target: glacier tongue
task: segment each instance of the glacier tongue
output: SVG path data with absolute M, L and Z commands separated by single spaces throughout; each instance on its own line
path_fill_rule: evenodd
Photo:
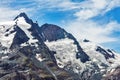
M 74 71 L 76 73 L 81 73 L 87 70 L 92 71 L 96 70 L 96 73 L 93 74 L 97 74 L 98 73 L 103 75 L 107 71 L 114 69 L 120 65 L 119 60 L 120 62 L 120 55 L 112 51 L 111 52 L 108 51 L 101 46 L 95 43 L 91 42 L 85 42 L 81 41 L 79 42 L 82 48 L 90 58 L 90 61 L 85 62 L 87 63 L 83 63 L 78 59 L 76 59 L 76 55 L 75 57 L 77 50 L 78 52 L 77 47 L 76 45 L 75 45 L 73 40 L 72 39 L 64 38 L 65 39 L 61 39 L 54 41 L 46 41 L 45 43 L 49 48 L 51 51 L 55 51 L 57 53 L 55 54 L 54 55 L 57 61 L 58 66 L 61 68 L 65 68 L 65 69 Z M 111 55 L 111 53 L 115 55 L 115 58 L 111 58 L 111 57 L 107 59 L 105 57 L 103 54 L 97 51 L 96 50 L 98 46 L 102 47 L 107 53 Z
M 85 68 L 85 67 L 84 63 L 80 62 L 80 60 L 78 59 L 76 59 L 76 54 L 78 50 L 77 49 L 77 45 L 75 45 L 73 40 L 72 39 L 64 38 L 66 39 L 62 39 L 55 41 L 50 41 L 52 42 L 46 41 L 45 43 L 49 48 L 51 51 L 55 51 L 56 52 L 55 57 L 57 61 L 58 66 L 61 68 L 65 68 L 70 69 L 68 68 L 73 67 L 73 71 L 76 73 L 80 73 L 79 72 L 84 70 L 81 70 Z

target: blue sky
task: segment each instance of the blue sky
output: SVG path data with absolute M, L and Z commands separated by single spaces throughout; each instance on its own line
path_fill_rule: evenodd
M 30 18 L 34 20 L 34 21 L 38 21 L 39 25 L 41 25 L 45 23 L 49 23 L 58 25 L 70 32 L 79 40 L 81 39 L 85 39 L 85 38 L 97 43 L 102 44 L 104 47 L 116 50 L 118 52 L 120 52 L 120 0 L 0 0 L 0 22 L 6 21 L 13 20 L 15 16 L 16 16 L 21 12 L 26 12 Z

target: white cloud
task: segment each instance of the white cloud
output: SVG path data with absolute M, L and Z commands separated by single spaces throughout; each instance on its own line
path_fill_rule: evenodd
M 13 10 L 9 8 L 0 8 L 0 23 L 1 21 L 12 20 L 13 17 L 19 13 L 19 11 L 17 10 Z
M 99 24 L 96 22 L 91 20 L 91 18 L 96 16 L 100 14 L 104 15 L 106 12 L 114 8 L 119 6 L 120 0 L 87 0 L 81 3 L 80 4 L 78 11 L 77 9 L 76 11 L 73 15 L 77 17 L 77 19 L 70 21 L 67 22 L 69 23 L 65 26 L 69 26 L 66 29 L 72 33 L 77 39 L 84 39 L 86 38 L 92 41 L 99 43 L 105 43 L 117 41 L 118 39 L 117 37 L 113 37 L 113 35 L 112 35 L 116 30 L 120 31 L 120 27 L 119 29 L 120 24 L 114 21 L 108 22 L 110 23 L 103 24 Z
M 77 13 L 73 14 L 79 19 L 89 19 L 96 16 L 100 14 L 104 15 L 106 12 L 111 10 L 112 9 L 116 7 L 120 7 L 120 0 L 87 0 L 79 5 L 82 5 L 80 7 L 82 8 L 79 10 L 75 12 Z
M 84 19 L 84 20 L 92 17 L 97 14 L 96 13 L 93 9 L 93 11 L 88 9 L 84 9 L 86 10 L 82 10 L 80 11 L 75 13 L 74 15 L 78 17 L 78 19 L 82 19 L 80 20 Z
M 66 28 L 66 30 L 72 33 L 78 40 L 83 39 L 88 39 L 94 42 L 99 43 L 106 43 L 111 42 L 119 40 L 118 39 L 114 37 L 111 37 L 112 33 L 117 30 L 120 30 L 119 25 L 120 27 L 120 24 L 116 23 L 118 22 L 111 22 L 107 24 L 101 25 L 96 23 L 92 21 L 77 21 L 73 22 L 73 21 L 66 26 L 70 26 Z
M 81 10 L 77 11 L 74 15 L 78 17 L 78 19 L 88 19 L 93 17 L 103 12 L 101 11 L 106 8 L 106 6 L 110 3 L 108 1 L 110 0 L 88 0 L 84 2 L 83 2 L 80 7 L 83 8 Z
M 6 7 L 0 7 L 0 22 L 12 20 L 21 12 L 27 12 L 31 10 L 29 9 L 24 8 L 18 9 L 18 10 Z
M 41 9 L 45 9 L 49 10 L 53 9 L 51 10 L 55 9 L 61 11 L 72 10 L 80 8 L 79 7 L 79 3 L 74 3 L 69 0 L 43 0 L 45 1 L 41 0 L 33 0 L 39 5 L 38 8 Z
M 0 22 L 9 21 L 9 20 L 13 20 L 17 15 L 20 14 L 21 12 L 25 12 L 27 13 L 33 11 L 33 8 L 27 8 L 27 6 L 25 6 L 20 8 L 20 7 L 18 7 L 18 5 L 16 5 L 15 3 L 16 7 L 11 7 L 10 4 L 16 2 L 16 0 L 1 0 L 1 2 L 0 2 Z M 25 2 L 25 1 L 21 1 L 21 2 Z M 20 1 L 19 2 L 20 2 Z M 19 6 L 20 6 L 20 5 Z
M 111 0 L 111 1 L 107 7 L 106 8 L 105 12 L 106 12 L 116 7 L 120 7 L 120 0 Z
M 0 2 L 1 5 L 0 6 L 2 5 L 2 6 L 6 6 L 8 4 L 12 3 L 14 0 L 2 0 Z M 6 4 L 6 5 L 5 4 Z
M 38 7 L 39 9 L 54 10 L 52 9 L 64 11 L 69 10 L 74 10 L 75 12 L 73 15 L 77 17 L 79 19 L 88 19 L 98 15 L 99 14 L 103 14 L 107 11 L 111 10 L 113 8 L 120 6 L 119 3 L 120 5 L 120 0 L 87 0 L 80 2 L 72 2 L 72 0 L 43 0 L 45 1 L 41 0 L 32 0 L 34 1 L 39 5 Z
M 78 2 L 77 4 L 77 2 L 73 2 L 70 0 L 43 0 L 45 1 L 41 0 L 34 0 L 39 6 L 38 7 L 39 9 L 46 10 L 50 10 L 65 11 L 72 10 L 76 13 L 72 14 L 77 17 L 79 19 L 87 19 L 97 15 L 100 11 L 101 9 L 106 8 L 104 7 L 108 4 L 106 4 L 106 0 L 100 0 L 102 1 L 96 0 L 86 0 L 82 2 Z

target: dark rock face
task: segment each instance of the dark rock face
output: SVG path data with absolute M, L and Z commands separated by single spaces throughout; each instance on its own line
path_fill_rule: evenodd
M 16 24 L 14 30 L 17 32 L 13 40 L 13 42 L 11 46 L 12 49 L 15 45 L 20 46 L 20 44 L 21 44 L 28 41 L 29 39 L 26 35 L 24 31 L 22 31 Z
M 116 58 L 114 57 L 115 55 L 112 52 L 111 50 L 108 49 L 108 50 L 106 51 L 106 50 L 103 49 L 104 49 L 98 46 L 96 50 L 97 51 L 101 53 L 104 55 L 106 59 L 109 59 L 109 58 Z M 108 52 L 110 52 L 112 55 L 110 55 Z M 109 51 L 107 52 L 107 51 Z
M 91 42 L 89 40 L 85 39 L 84 38 L 83 42 Z
M 42 25 L 40 29 L 41 31 L 41 33 L 43 37 L 43 41 L 47 41 L 45 40 L 51 41 L 55 41 L 61 39 L 68 38 L 73 40 L 75 45 L 77 45 L 78 53 L 77 51 L 76 58 L 81 60 L 83 62 L 89 61 L 89 56 L 83 51 L 78 42 L 73 36 L 73 35 L 67 32 L 63 29 L 58 26 L 51 24 L 45 24 L 43 25 Z
M 63 29 L 62 29 L 59 27 L 55 25 L 49 24 L 45 24 L 43 25 L 42 25 L 40 30 L 41 30 L 43 38 L 44 41 L 48 40 L 49 41 L 55 41 L 59 39 L 64 39 L 64 38 L 69 36 L 69 34 Z

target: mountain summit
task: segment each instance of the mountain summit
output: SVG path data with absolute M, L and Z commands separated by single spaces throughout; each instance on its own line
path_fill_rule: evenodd
M 23 18 L 28 19 L 28 15 L 27 17 L 26 13 L 22 12 L 24 13 L 20 13 L 15 19 L 19 18 L 20 17 L 25 17 Z
M 120 62 L 120 55 L 113 51 L 109 49 L 105 49 L 105 48 L 88 40 L 78 41 L 77 40 L 74 36 L 58 26 L 53 24 L 44 24 L 40 26 L 36 23 L 35 23 L 24 13 L 20 13 L 13 21 L 7 22 L 0 24 L 0 34 L 1 38 L 0 39 L 0 80 L 105 80 L 112 79 L 119 80 L 119 76 L 118 76 L 120 72 L 119 70 Z

